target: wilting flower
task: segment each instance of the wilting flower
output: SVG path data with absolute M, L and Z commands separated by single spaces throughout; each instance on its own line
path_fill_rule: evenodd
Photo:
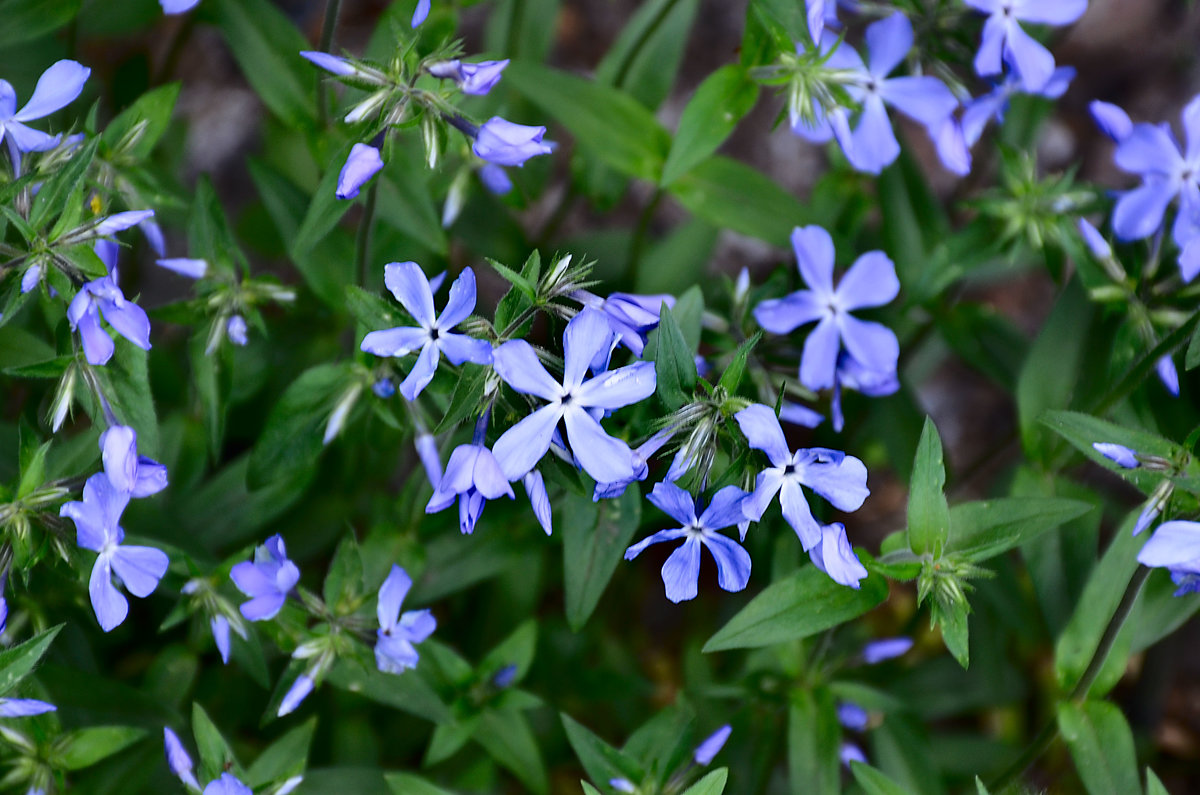
M 1000 74 L 1003 61 L 1018 72 L 1027 92 L 1038 92 L 1050 79 L 1056 66 L 1053 55 L 1021 28 L 1020 22 L 1059 26 L 1074 23 L 1087 9 L 1087 0 L 963 0 L 967 5 L 989 16 L 985 23 L 980 47 L 974 62 L 977 73 L 982 76 Z
M 735 418 L 751 447 L 763 451 L 772 465 L 758 475 L 754 492 L 742 503 L 746 519 L 758 521 L 778 492 L 784 517 L 798 535 L 805 550 L 809 552 L 824 541 L 824 532 L 812 515 L 801 488 L 807 486 L 842 511 L 857 511 L 869 494 L 866 484 L 867 470 L 861 460 L 838 451 L 822 448 L 800 449 L 793 453 L 788 450 L 782 429 L 772 409 L 764 405 L 755 404 L 737 413 Z
M 867 370 L 878 373 L 895 372 L 899 354 L 899 344 L 894 332 L 879 323 L 860 320 L 849 313 L 853 310 L 884 305 L 894 299 L 900 287 L 892 261 L 881 251 L 868 252 L 859 257 L 834 289 L 833 283 L 834 249 L 832 238 L 826 230 L 816 225 L 793 230 L 791 238 L 800 273 L 810 289 L 797 291 L 783 298 L 764 301 L 754 309 L 755 320 L 767 331 L 782 334 L 815 320 L 818 324 L 805 341 L 799 375 L 802 384 L 817 391 L 834 385 L 839 351 L 843 343 L 851 356 Z
M 429 609 L 400 612 L 401 606 L 412 584 L 412 580 L 402 567 L 393 564 L 391 571 L 379 590 L 377 605 L 377 616 L 379 624 L 375 654 L 378 669 L 383 672 L 399 674 L 417 665 L 419 656 L 413 645 L 423 642 L 436 628 L 436 620 Z
M 467 362 L 486 364 L 492 363 L 492 349 L 489 342 L 449 331 L 468 317 L 475 307 L 476 297 L 475 277 L 471 268 L 467 267 L 451 286 L 447 303 L 441 314 L 435 318 L 432 289 L 426 276 L 415 262 L 410 261 L 385 265 L 385 285 L 419 325 L 415 327 L 402 327 L 369 332 L 360 345 L 362 350 L 380 356 L 403 356 L 420 348 L 418 359 L 401 385 L 400 392 L 408 400 L 413 401 L 434 377 L 442 352 L 455 366 Z
M 662 567 L 662 575 L 668 599 L 676 603 L 694 598 L 698 591 L 701 546 L 707 547 L 717 563 L 719 584 L 725 591 L 736 592 L 745 588 L 751 571 L 751 557 L 739 543 L 715 531 L 736 525 L 743 520 L 742 504 L 747 494 L 735 486 L 727 486 L 716 493 L 711 502 L 697 518 L 693 496 L 672 483 L 664 481 L 657 484 L 647 497 L 651 502 L 681 524 L 679 528 L 665 529 L 657 532 L 628 548 L 623 558 L 631 561 L 650 545 L 683 538 L 685 542 L 672 553 Z
M 18 111 L 16 107 L 16 94 L 11 84 L 4 80 L 0 80 L 0 140 L 7 141 L 14 163 L 19 160 L 19 152 L 46 151 L 58 145 L 62 135 L 52 136 L 29 127 L 24 123 L 42 118 L 60 109 L 77 98 L 90 74 L 91 70 L 72 60 L 60 60 L 49 67 L 40 77 L 28 102 Z
M 131 494 L 116 488 L 103 471 L 89 477 L 84 486 L 82 502 L 76 501 L 65 503 L 60 510 L 60 515 L 72 519 L 76 526 L 78 546 L 99 553 L 90 577 L 89 590 L 94 611 L 102 629 L 107 633 L 123 622 L 128 612 L 128 602 L 112 582 L 113 572 L 119 577 L 129 592 L 142 599 L 154 591 L 169 566 L 168 556 L 159 549 L 141 546 L 121 546 L 125 532 L 118 524 Z
M 471 95 L 485 95 L 499 82 L 503 71 L 509 63 L 508 59 L 500 61 L 487 61 L 476 63 L 465 63 L 457 59 L 429 65 L 428 72 L 439 79 L 455 79 L 463 93 Z
M 501 166 L 522 166 L 531 157 L 551 153 L 555 147 L 551 142 L 542 142 L 546 130 L 545 126 L 530 126 L 513 123 L 499 117 L 493 117 L 482 125 L 477 132 L 473 150 L 478 157 L 493 164 Z
M 1166 522 L 1159 526 L 1138 554 L 1137 560 L 1145 566 L 1167 568 L 1175 584 L 1179 586 L 1175 594 L 1177 596 L 1200 591 L 1200 523 L 1179 520 Z
M 151 346 L 149 339 L 150 325 L 147 315 L 137 304 L 127 300 L 117 284 L 116 272 L 84 284 L 68 307 L 67 316 L 72 330 L 78 330 L 87 360 L 92 365 L 104 365 L 110 360 L 116 348 L 112 339 L 99 323 L 102 317 L 122 336 L 138 347 L 148 351 Z
M 285 543 L 280 535 L 276 534 L 255 550 L 253 562 L 244 561 L 233 566 L 230 575 L 236 587 L 251 599 L 240 606 L 241 613 L 248 620 L 259 621 L 272 619 L 282 609 L 288 594 L 298 581 L 300 574 L 294 563 L 287 558 Z
M 114 488 L 134 498 L 143 498 L 157 493 L 167 486 L 167 470 L 165 466 L 147 457 L 137 454 L 137 433 L 131 426 L 110 426 L 101 435 L 99 441 L 105 473 Z
M 837 583 L 856 589 L 860 588 L 859 581 L 867 577 L 868 572 L 858 559 L 849 543 L 843 524 L 835 522 L 821 527 L 821 540 L 808 551 L 813 564 Z
M 340 172 L 335 194 L 337 198 L 345 200 L 357 197 L 362 186 L 384 167 L 379 148 L 365 144 L 355 143 L 352 148 Z
M 200 786 L 193 772 L 193 762 L 176 733 L 168 727 L 164 727 L 164 747 L 169 770 L 186 785 L 193 789 L 199 790 Z
M 493 452 L 508 481 L 516 480 L 532 469 L 549 448 L 559 422 L 564 422 L 571 451 L 583 469 L 599 483 L 611 483 L 629 478 L 634 469 L 632 452 L 625 442 L 608 435 L 588 410 L 614 410 L 637 402 L 653 394 L 656 382 L 653 362 L 640 362 L 600 374 L 585 382 L 584 378 L 588 368 L 610 337 L 607 319 L 599 310 L 585 308 L 567 324 L 564 336 L 565 368 L 561 385 L 548 373 L 529 344 L 522 340 L 511 340 L 498 347 L 493 354 L 495 370 L 503 380 L 518 392 L 537 396 L 549 402 L 505 432 L 493 445 Z

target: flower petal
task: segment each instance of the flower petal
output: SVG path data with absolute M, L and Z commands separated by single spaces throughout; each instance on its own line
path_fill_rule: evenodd
M 440 360 L 440 353 L 438 345 L 434 341 L 430 340 L 425 344 L 413 366 L 398 389 L 404 398 L 411 402 L 419 395 L 434 377 Z
M 412 585 L 411 578 L 404 569 L 397 564 L 393 564 L 387 577 L 378 591 L 377 610 L 377 619 L 381 628 L 390 629 L 396 626 L 399 619 L 402 604 Z
M 361 187 L 385 166 L 378 148 L 357 142 L 352 148 L 340 172 L 335 192 L 336 198 L 343 200 L 353 199 L 359 195 Z
M 641 541 L 629 547 L 624 554 L 624 560 L 633 560 L 643 551 L 648 547 L 654 544 L 665 542 L 682 538 L 688 535 L 688 531 L 682 528 L 671 528 L 658 531 L 647 537 Z
M 753 521 L 759 521 L 777 492 L 779 492 L 783 482 L 782 468 L 777 467 L 758 473 L 755 490 L 746 498 L 742 504 L 743 513 L 746 519 Z
M 476 281 L 473 271 L 470 267 L 465 267 L 459 276 L 453 283 L 449 292 L 447 303 L 437 321 L 437 328 L 447 330 L 456 326 L 468 317 L 474 309 L 476 304 Z
M 1032 37 L 1018 24 L 1014 23 L 1008 25 L 1004 51 L 1004 59 L 1019 75 L 1025 91 L 1031 93 L 1040 93 L 1055 71 L 1055 60 L 1050 51 Z
M 1118 143 L 1125 139 L 1133 131 L 1133 123 L 1128 114 L 1121 108 L 1114 104 L 1097 100 L 1093 100 L 1088 107 L 1094 121 L 1103 133 Z
M 120 578 L 129 592 L 140 598 L 144 598 L 153 592 L 168 569 L 169 563 L 168 557 L 163 551 L 156 548 L 141 546 L 119 546 L 111 553 L 111 564 L 113 569 Z
M 425 345 L 429 338 L 429 334 L 425 329 L 413 327 L 400 327 L 369 332 L 364 338 L 360 346 L 361 350 L 379 356 L 399 357 L 407 354 Z
M 668 557 L 661 570 L 667 598 L 675 603 L 692 599 L 697 595 L 700 564 L 700 543 L 698 538 L 690 537 Z
M 887 373 L 896 371 L 899 354 L 899 342 L 894 332 L 882 324 L 871 321 L 864 321 L 845 313 L 838 315 L 841 339 L 850 355 L 868 371 Z
M 837 320 L 828 317 L 820 321 L 805 341 L 799 373 L 800 380 L 803 385 L 815 391 L 833 386 L 838 352 L 840 347 L 841 335 L 838 330 L 841 319 L 848 316 L 843 315 Z
M 596 419 L 578 406 L 571 406 L 566 409 L 564 416 L 567 434 L 572 451 L 582 467 L 595 481 L 603 483 L 612 482 L 631 477 L 633 473 L 633 453 L 626 443 L 607 434 Z
M 1159 526 L 1150 539 L 1142 548 L 1137 557 L 1139 562 L 1150 567 L 1166 567 L 1189 563 L 1200 558 L 1200 523 L 1189 521 L 1176 520 L 1163 523 Z
M 754 320 L 765 330 L 777 334 L 786 334 L 801 326 L 819 319 L 828 313 L 827 302 L 821 301 L 816 292 L 811 290 L 800 290 L 778 299 L 768 299 L 761 302 L 753 309 Z
M 846 153 L 851 163 L 857 170 L 867 173 L 878 174 L 899 156 L 900 147 L 895 135 L 882 98 L 877 95 L 869 95 L 864 101 L 861 115 L 852 135 L 851 147 Z
M 694 502 L 692 495 L 671 482 L 664 481 L 655 484 L 647 498 L 651 503 L 685 527 L 695 525 L 697 521 Z
M 794 479 L 788 478 L 783 480 L 780 492 L 780 501 L 784 518 L 797 534 L 805 551 L 811 549 L 821 542 L 821 528 L 812 515 L 799 483 Z
M 385 265 L 385 286 L 417 322 L 424 329 L 432 328 L 435 319 L 432 292 L 427 278 L 421 268 L 414 261 L 404 261 Z
M 502 380 L 515 390 L 523 394 L 531 394 L 549 401 L 555 401 L 562 395 L 562 388 L 546 370 L 530 345 L 523 340 L 511 340 L 493 349 L 493 367 Z
M 773 410 L 762 404 L 754 404 L 734 414 L 742 433 L 748 441 L 751 448 L 763 451 L 774 466 L 783 466 L 789 462 L 791 457 L 781 425 Z
M 860 256 L 840 280 L 836 291 L 839 305 L 843 309 L 847 311 L 863 308 L 882 306 L 892 301 L 899 294 L 900 284 L 892 261 L 883 251 L 871 251 Z
M 405 612 L 398 623 L 398 630 L 406 639 L 415 644 L 422 642 L 436 629 L 437 622 L 430 609 L 422 609 Z
M 656 386 L 656 377 L 655 364 L 651 362 L 638 362 L 599 375 L 582 384 L 574 394 L 578 404 L 586 407 L 612 410 L 636 403 L 649 397 L 654 393 Z
M 1127 241 L 1140 239 L 1150 236 L 1161 226 L 1167 206 L 1176 194 L 1176 188 L 1165 180 L 1151 180 L 1136 189 L 1126 192 L 1119 197 L 1113 210 L 1112 223 L 1114 233 L 1119 240 Z
M 533 468 L 549 448 L 552 435 L 559 420 L 562 416 L 562 409 L 557 405 L 552 404 L 542 407 L 506 431 L 493 445 L 493 453 L 505 476 L 511 481 L 515 481 Z M 508 345 L 514 344 L 510 342 L 498 349 L 497 353 Z
M 751 559 L 749 553 L 739 544 L 732 539 L 718 533 L 705 533 L 701 538 L 702 543 L 706 546 L 715 559 L 718 570 L 718 583 L 722 589 L 731 592 L 741 591 L 746 587 L 751 571 Z
M 563 341 L 565 357 L 563 384 L 566 389 L 573 390 L 579 387 L 590 364 L 609 343 L 610 333 L 609 324 L 603 312 L 590 307 L 584 307 L 567 325 Z
M 877 78 L 884 78 L 900 64 L 911 49 L 913 42 L 913 32 L 911 24 L 903 12 L 895 12 L 890 16 L 873 23 L 867 27 L 865 37 L 868 53 L 868 68 L 871 74 Z
M 109 632 L 124 621 L 128 613 L 128 602 L 112 583 L 109 559 L 102 554 L 96 561 L 91 573 L 89 584 L 89 592 L 93 609 L 99 624 L 104 632 Z
M 1169 175 L 1184 167 L 1184 161 L 1176 143 L 1168 129 L 1163 126 L 1143 123 L 1134 124 L 1132 131 L 1118 144 L 1114 154 L 1114 161 L 1118 167 L 1131 173 Z
M 840 510 L 849 512 L 859 509 L 870 492 L 867 486 L 867 469 L 860 459 L 847 455 L 839 462 L 817 462 L 797 465 L 797 475 L 802 483 L 824 498 Z
M 898 77 L 885 81 L 879 87 L 880 95 L 886 103 L 910 118 L 927 126 L 938 124 L 951 115 L 960 103 L 947 86 L 939 78 L 930 76 Z
M 834 243 L 829 233 L 822 227 L 813 225 L 806 227 L 795 227 L 790 236 L 799 271 L 804 281 L 814 294 L 816 302 L 825 303 L 827 298 L 833 295 L 833 272 L 835 257 Z
M 30 99 L 23 108 L 12 117 L 16 122 L 26 122 L 44 117 L 60 109 L 76 99 L 81 92 L 91 70 L 72 60 L 60 60 L 48 68 L 41 76 Z

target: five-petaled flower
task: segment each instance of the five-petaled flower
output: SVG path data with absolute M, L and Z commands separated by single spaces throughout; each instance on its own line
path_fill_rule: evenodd
M 486 364 L 492 363 L 492 348 L 489 342 L 449 331 L 469 316 L 475 307 L 476 297 L 475 277 L 471 268 L 466 267 L 451 286 L 447 303 L 441 314 L 435 318 L 431 284 L 416 262 L 407 261 L 385 265 L 385 285 L 419 325 L 415 327 L 400 327 L 369 332 L 360 345 L 363 351 L 380 356 L 402 356 L 419 349 L 418 359 L 400 386 L 400 392 L 408 400 L 414 400 L 433 378 L 442 353 L 456 366 L 466 362 Z
M 650 545 L 683 538 L 685 542 L 672 553 L 661 568 L 667 598 L 675 603 L 695 598 L 698 592 L 701 546 L 708 548 L 717 564 L 719 586 L 727 591 L 736 592 L 745 588 L 751 572 L 751 557 L 739 543 L 715 531 L 739 524 L 743 519 L 742 503 L 747 494 L 735 486 L 728 486 L 716 492 L 711 502 L 697 518 L 693 496 L 669 481 L 664 481 L 655 485 L 648 497 L 649 501 L 680 523 L 681 527 L 661 530 L 628 548 L 623 558 L 631 561 Z
M 414 645 L 423 642 L 436 628 L 437 623 L 430 610 L 426 609 L 400 612 L 401 606 L 412 585 L 412 580 L 403 568 L 393 563 L 390 573 L 378 591 L 377 614 L 379 625 L 375 650 L 377 667 L 381 672 L 398 674 L 417 665 L 419 657 Z
M 1016 70 L 1028 92 L 1039 92 L 1050 79 L 1056 66 L 1053 54 L 1022 29 L 1020 22 L 1060 26 L 1074 23 L 1087 9 L 1087 0 L 964 0 L 966 5 L 988 15 L 983 31 L 982 41 L 974 62 L 977 73 L 982 76 L 999 74 L 1002 70 L 1002 62 Z
M 252 621 L 270 620 L 281 610 L 289 593 L 299 580 L 300 573 L 294 563 L 287 558 L 285 543 L 280 535 L 276 534 L 255 550 L 253 561 L 244 561 L 233 566 L 230 575 L 235 585 L 242 593 L 251 598 L 240 606 L 240 611 L 245 618 Z
M 72 330 L 78 330 L 88 364 L 105 365 L 115 352 L 115 343 L 99 322 L 103 318 L 123 337 L 143 350 L 149 350 L 151 346 L 149 339 L 150 327 L 148 316 L 138 305 L 126 299 L 117 283 L 115 272 L 84 284 L 69 305 L 67 315 Z
M 142 599 L 154 591 L 170 564 L 167 555 L 159 549 L 141 546 L 121 546 L 125 532 L 118 524 L 131 495 L 115 487 L 104 472 L 90 476 L 83 487 L 83 500 L 68 502 L 61 507 L 60 514 L 73 520 L 76 526 L 78 546 L 98 553 L 90 578 L 89 590 L 94 611 L 102 629 L 107 633 L 123 622 L 128 613 L 128 602 L 112 582 L 113 573 L 119 577 L 129 592 Z

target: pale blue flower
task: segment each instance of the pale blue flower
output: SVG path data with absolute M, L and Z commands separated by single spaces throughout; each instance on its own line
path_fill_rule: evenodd
M 379 148 L 362 143 L 355 143 L 352 148 L 340 172 L 335 194 L 338 199 L 347 200 L 357 197 L 362 186 L 384 167 Z
M 393 564 L 391 571 L 378 592 L 377 615 L 379 624 L 375 654 L 378 669 L 383 672 L 398 674 L 417 665 L 419 657 L 414 645 L 424 641 L 436 628 L 436 620 L 429 609 L 400 612 L 402 603 L 412 585 L 412 580 L 402 567 Z
M 1060 26 L 1074 23 L 1087 9 L 1087 0 L 963 0 L 967 5 L 989 16 L 985 23 L 980 47 L 974 62 L 977 73 L 982 76 L 1000 74 L 1003 61 L 1018 72 L 1027 92 L 1037 92 L 1050 80 L 1055 68 L 1054 55 L 1022 29 L 1020 22 Z
M 240 606 L 240 611 L 245 618 L 252 621 L 270 620 L 281 610 L 289 593 L 299 580 L 300 574 L 294 563 L 287 558 L 286 547 L 283 538 L 277 534 L 255 549 L 253 561 L 242 561 L 231 568 L 230 576 L 236 587 L 251 599 Z
M 708 766 L 726 743 L 731 733 L 731 726 L 727 724 L 717 730 L 703 741 L 695 750 L 693 754 L 693 760 L 697 765 Z
M 199 790 L 200 786 L 193 772 L 194 767 L 193 762 L 176 733 L 168 727 L 164 727 L 164 747 L 169 770 L 187 786 L 192 789 Z
M 860 588 L 859 581 L 867 577 L 868 572 L 858 559 L 849 543 L 843 524 L 835 522 L 821 527 L 821 539 L 808 552 L 813 563 L 832 579 L 840 584 L 856 589 Z
M 1166 522 L 1159 526 L 1138 554 L 1138 561 L 1145 566 L 1167 568 L 1178 588 L 1175 595 L 1179 596 L 1200 591 L 1200 522 L 1178 520 Z
M 501 166 L 522 166 L 530 158 L 552 152 L 555 148 L 553 142 L 544 142 L 543 137 L 546 131 L 545 126 L 530 126 L 513 123 L 499 117 L 493 117 L 478 128 L 473 149 L 477 156 L 490 163 Z
M 72 60 L 60 60 L 53 64 L 41 75 L 29 100 L 20 110 L 16 110 L 16 94 L 11 84 L 0 78 L 0 140 L 7 143 L 14 163 L 19 162 L 19 152 L 46 151 L 58 145 L 62 135 L 51 136 L 26 126 L 26 122 L 37 120 L 57 111 L 77 98 L 90 74 L 91 70 Z

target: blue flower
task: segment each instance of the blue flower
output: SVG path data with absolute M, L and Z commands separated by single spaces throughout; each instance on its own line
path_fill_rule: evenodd
M 800 449 L 793 453 L 788 450 L 782 429 L 772 409 L 762 404 L 755 404 L 737 413 L 735 417 L 750 446 L 765 452 L 772 466 L 758 474 L 755 491 L 742 504 L 747 519 L 758 522 L 775 495 L 779 494 L 783 515 L 797 534 L 805 550 L 810 551 L 824 542 L 825 532 L 812 515 L 801 488 L 807 486 L 842 511 L 856 511 L 870 494 L 866 485 L 867 471 L 861 460 L 838 451 L 822 448 Z M 833 560 L 827 550 L 822 557 L 824 561 Z
M 0 80 L 0 139 L 7 142 L 14 163 L 19 161 L 19 152 L 46 151 L 58 145 L 62 135 L 51 136 L 26 126 L 26 122 L 42 118 L 60 109 L 77 98 L 90 74 L 91 70 L 72 60 L 60 60 L 49 67 L 40 77 L 33 93 L 26 105 L 18 111 L 16 107 L 16 94 L 11 84 L 4 80 Z
M 247 324 L 245 318 L 239 314 L 235 314 L 229 317 L 226 326 L 226 335 L 230 342 L 238 346 L 242 347 L 246 346 L 248 342 L 247 331 Z
M 727 724 L 717 730 L 703 741 L 695 750 L 693 754 L 693 759 L 696 764 L 703 766 L 707 766 L 726 743 L 731 733 L 731 726 Z
M 202 795 L 253 795 L 253 791 L 232 774 L 227 772 L 223 772 L 220 777 L 210 782 L 203 791 Z
M 415 327 L 401 327 L 370 332 L 364 338 L 360 346 L 363 351 L 377 355 L 399 357 L 420 349 L 418 359 L 401 385 L 400 392 L 409 401 L 414 400 L 433 379 L 442 353 L 456 366 L 466 362 L 489 365 L 492 361 L 492 349 L 489 342 L 449 331 L 471 315 L 476 303 L 475 277 L 471 268 L 465 268 L 451 287 L 447 303 L 441 314 L 435 318 L 432 289 L 424 273 L 415 262 L 407 261 L 385 265 L 385 285 L 419 325 Z
M 1091 253 L 1098 259 L 1104 260 L 1113 257 L 1112 249 L 1108 242 L 1096 228 L 1084 218 L 1080 217 L 1077 221 L 1077 229 Z
M 878 373 L 895 372 L 899 354 L 899 344 L 894 332 L 879 323 L 860 320 L 849 313 L 853 310 L 884 305 L 894 299 L 900 287 L 892 261 L 880 250 L 862 254 L 843 277 L 835 290 L 833 285 L 834 245 L 828 232 L 816 225 L 794 229 L 791 238 L 801 275 L 810 289 L 797 291 L 783 298 L 764 301 L 754 309 L 755 320 L 767 331 L 780 334 L 787 333 L 804 324 L 817 321 L 817 326 L 805 341 L 799 374 L 800 380 L 806 387 L 817 391 L 835 385 L 839 349 L 843 343 L 849 353 L 864 369 Z
M 641 357 L 646 343 L 646 335 L 659 325 L 661 308 L 664 303 L 669 309 L 674 306 L 675 298 L 667 294 L 641 295 L 617 292 L 603 298 L 584 290 L 577 290 L 570 296 L 582 304 L 603 312 L 611 330 L 635 356 Z
M 192 279 L 199 279 L 204 277 L 208 270 L 208 262 L 202 259 L 184 258 L 164 258 L 156 260 L 156 264 L 168 270 Z
M 999 123 L 1003 122 L 1004 115 L 1013 96 L 1022 93 L 1028 93 L 1050 99 L 1057 99 L 1065 93 L 1076 74 L 1076 70 L 1070 66 L 1054 69 L 1050 78 L 1040 89 L 1029 91 L 1018 77 L 1011 75 L 1007 76 L 995 86 L 991 92 L 982 95 L 967 103 L 962 116 L 962 124 L 964 136 L 967 147 L 972 147 L 979 141 L 988 122 L 993 119 Z
M 612 483 L 629 478 L 634 471 L 633 454 L 626 443 L 608 435 L 592 412 L 612 410 L 638 402 L 653 394 L 656 384 L 654 363 L 640 362 L 603 373 L 584 382 L 587 369 L 611 337 L 604 313 L 585 307 L 567 326 L 564 335 L 564 375 L 561 385 L 548 373 L 529 344 L 522 340 L 511 340 L 498 347 L 493 356 L 496 373 L 517 392 L 537 396 L 549 402 L 505 432 L 493 445 L 493 452 L 506 478 L 512 482 L 532 469 L 549 448 L 559 422 L 564 422 L 572 452 L 582 468 L 598 483 Z
M 1174 595 L 1178 596 L 1200 591 L 1200 523 L 1189 521 L 1169 521 L 1160 525 L 1138 554 L 1137 560 L 1145 566 L 1167 568 L 1173 580 L 1179 587 Z
M 487 61 L 476 63 L 465 63 L 457 59 L 429 65 L 428 72 L 439 79 L 455 79 L 463 93 L 471 95 L 485 95 L 499 82 L 503 71 L 509 63 L 508 59 L 500 61 Z
M 154 591 L 169 566 L 168 556 L 159 549 L 141 546 L 121 546 L 125 532 L 118 524 L 131 494 L 116 488 L 102 471 L 90 477 L 84 485 L 82 502 L 75 501 L 64 504 L 59 514 L 70 519 L 76 524 L 78 546 L 98 553 L 90 578 L 89 591 L 94 611 L 102 629 L 107 633 L 123 622 L 128 612 L 128 602 L 112 582 L 113 572 L 119 577 L 129 592 L 142 599 Z
M 193 772 L 193 762 L 176 733 L 168 727 L 164 727 L 164 749 L 170 771 L 188 787 L 195 790 L 199 790 L 200 786 Z
M 907 637 L 895 637 L 872 641 L 865 644 L 862 650 L 862 657 L 865 664 L 872 665 L 900 656 L 906 653 L 913 647 L 914 643 L 912 639 Z
M 425 21 L 431 9 L 431 0 L 418 0 L 411 21 L 411 27 L 415 29 Z
M 344 200 L 352 199 L 358 196 L 362 186 L 384 167 L 379 148 L 361 143 L 355 143 L 352 148 L 340 172 L 335 193 L 336 198 Z
M 1173 361 L 1169 354 L 1165 354 L 1158 359 L 1155 364 L 1156 375 L 1167 390 L 1173 396 L 1178 397 L 1180 390 L 1179 380 L 1177 370 Z
M 1095 450 L 1105 457 L 1122 467 L 1128 469 L 1138 468 L 1140 464 L 1135 450 L 1118 444 L 1097 442 L 1092 445 Z
M 473 151 L 480 158 L 493 164 L 501 166 L 522 166 L 530 158 L 552 152 L 555 148 L 553 142 L 542 142 L 546 130 L 545 126 L 530 126 L 513 123 L 499 117 L 492 117 L 477 130 Z
M 6 718 L 34 716 L 57 710 L 57 706 L 35 699 L 7 698 L 0 698 L 0 717 Z
M 633 450 L 633 470 L 628 477 L 609 483 L 597 483 L 593 492 L 593 501 L 621 496 L 632 482 L 645 480 L 649 473 L 648 460 L 670 440 L 677 430 L 675 426 L 657 432 L 641 445 Z M 680 462 L 680 470 L 677 477 L 667 476 L 667 480 L 677 480 L 686 470 L 685 462 Z
M 665 529 L 657 532 L 628 548 L 623 558 L 631 561 L 650 545 L 683 538 L 685 542 L 672 553 L 661 568 L 667 598 L 676 603 L 694 598 L 698 591 L 701 546 L 707 547 L 717 563 L 719 586 L 727 591 L 734 592 L 745 589 L 751 570 L 751 557 L 741 545 L 716 531 L 735 525 L 742 521 L 742 504 L 747 494 L 735 486 L 727 486 L 716 493 L 707 508 L 697 518 L 693 496 L 672 483 L 664 481 L 657 484 L 647 497 L 652 503 L 681 524 L 681 528 Z
M 197 5 L 200 0 L 159 0 L 160 6 L 162 7 L 164 14 L 171 15 L 181 14 L 189 11 Z
M 460 531 L 464 534 L 471 534 L 487 500 L 493 500 L 506 495 L 511 499 L 515 498 L 513 490 L 491 451 L 481 444 L 464 444 L 455 449 L 439 482 L 425 509 L 426 513 L 435 513 L 445 509 L 457 499 L 459 503 Z
M 104 470 L 111 484 L 119 491 L 126 492 L 133 498 L 143 498 L 159 492 L 167 486 L 167 470 L 165 466 L 147 457 L 137 454 L 137 433 L 132 427 L 116 425 L 110 427 L 102 433 L 99 440 Z
M 840 746 L 839 757 L 843 765 L 850 769 L 852 761 L 867 764 L 867 759 L 864 753 L 860 747 L 850 742 L 845 742 Z
M 251 599 L 239 606 L 241 613 L 248 620 L 259 621 L 272 619 L 282 609 L 288 594 L 297 583 L 300 575 L 298 568 L 287 557 L 285 542 L 277 533 L 255 550 L 253 562 L 243 561 L 232 567 L 230 575 L 236 587 Z
M 417 665 L 419 657 L 414 645 L 423 642 L 436 628 L 437 622 L 429 609 L 400 612 L 401 605 L 412 585 L 412 580 L 402 567 L 393 564 L 391 571 L 378 592 L 377 615 L 379 624 L 375 654 L 378 669 L 383 672 L 399 674 Z
M 138 347 L 148 351 L 151 346 L 149 339 L 150 325 L 147 315 L 137 304 L 127 300 L 117 284 L 115 273 L 84 284 L 69 305 L 66 315 L 72 329 L 79 332 L 86 359 L 91 364 L 97 366 L 107 364 L 115 351 L 115 345 L 112 339 L 100 324 L 101 317 L 122 336 Z
M 835 522 L 821 527 L 821 540 L 808 551 L 813 564 L 837 583 L 856 589 L 860 588 L 859 581 L 867 577 L 868 572 L 858 559 L 849 543 L 843 524 Z
M 837 707 L 836 711 L 839 722 L 846 728 L 857 731 L 860 731 L 866 728 L 869 722 L 869 713 L 861 706 L 852 702 L 842 702 Z
M 1126 138 L 1133 130 L 1133 123 L 1126 111 L 1116 105 L 1098 100 L 1093 100 L 1088 106 L 1090 115 L 1102 132 L 1114 141 L 1118 143 Z
M 315 679 L 308 673 L 301 673 L 295 680 L 281 701 L 277 711 L 277 717 L 282 717 L 292 712 L 313 692 L 315 685 Z
M 1025 22 L 1058 26 L 1072 24 L 1086 11 L 1087 0 L 963 0 L 968 6 L 989 15 L 984 26 L 981 44 L 974 62 L 977 73 L 982 76 L 1000 74 L 1003 61 L 1017 71 L 1027 92 L 1037 92 L 1050 80 L 1055 68 L 1054 56 L 1048 50 L 1025 32 L 1019 23 Z
M 837 432 L 842 432 L 844 425 L 841 396 L 843 388 L 854 390 L 871 397 L 879 397 L 889 395 L 898 391 L 900 384 L 895 370 L 875 371 L 864 366 L 846 351 L 841 351 L 835 373 L 833 393 L 831 403 L 832 427 Z M 781 409 L 780 419 L 788 420 Z

